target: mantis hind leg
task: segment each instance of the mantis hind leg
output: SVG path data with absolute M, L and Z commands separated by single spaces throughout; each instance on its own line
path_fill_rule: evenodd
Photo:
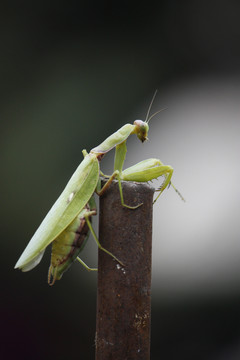
M 114 255 L 109 251 L 102 246 L 99 241 L 93 228 L 91 223 L 88 217 L 91 215 L 85 214 L 85 218 L 89 228 L 99 248 L 100 249 L 109 255 L 120 264 L 123 266 L 125 265 Z M 83 266 L 85 266 L 88 270 L 88 266 L 80 259 Z M 79 262 L 79 259 L 78 260 Z
M 84 216 L 88 225 L 90 231 L 92 232 L 91 228 L 89 227 L 89 223 L 91 224 L 90 220 L 89 222 L 89 217 L 93 216 L 97 214 L 95 201 L 94 197 L 92 197 L 89 202 L 90 206 L 92 210 L 87 212 L 86 212 Z M 95 268 L 92 268 L 87 265 L 78 255 L 76 258 L 76 259 L 86 270 L 91 271 L 96 271 L 99 269 Z
M 79 257 L 77 257 L 76 260 L 78 260 L 83 266 L 83 268 L 84 266 L 86 270 L 91 271 L 96 271 L 99 269 L 95 268 L 91 268 Z

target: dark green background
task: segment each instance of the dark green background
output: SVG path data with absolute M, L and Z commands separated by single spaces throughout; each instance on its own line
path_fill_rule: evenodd
M 26 274 L 13 270 L 14 265 L 31 236 L 81 160 L 83 147 L 89 150 L 125 123 L 145 115 L 136 112 L 136 108 L 145 111 L 156 87 L 162 91 L 174 81 L 182 81 L 203 75 L 239 74 L 240 52 L 239 42 L 240 34 L 238 1 L 165 1 L 139 2 L 81 1 L 1 2 L 0 20 L 1 38 L 0 76 L 1 162 L 1 236 L 2 247 L 1 294 L 2 351 L 4 359 L 94 359 L 95 314 L 96 302 L 96 275 L 87 273 L 76 265 L 51 289 L 47 284 L 47 272 L 50 254 L 48 250 L 40 266 Z M 152 330 L 152 359 L 231 359 L 224 356 L 226 349 L 233 349 L 239 342 L 240 326 L 236 319 L 239 313 L 239 297 L 225 300 L 220 298 L 197 303 L 187 299 L 179 303 L 170 304 L 153 299 Z M 95 263 L 96 259 L 87 254 L 88 262 Z M 230 331 L 226 332 L 223 323 L 227 320 Z M 86 248 L 96 253 L 94 245 Z

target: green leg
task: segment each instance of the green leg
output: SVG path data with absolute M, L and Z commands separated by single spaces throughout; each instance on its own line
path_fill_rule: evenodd
M 99 270 L 96 268 L 92 268 L 88 267 L 88 266 L 83 260 L 78 257 L 76 259 L 89 271 L 95 271 Z
M 135 206 L 131 206 L 127 205 L 124 203 L 123 194 L 121 183 L 121 180 L 120 175 L 118 170 L 115 170 L 113 174 L 110 176 L 108 176 L 108 180 L 107 181 L 103 187 L 100 191 L 96 191 L 99 196 L 100 196 L 105 192 L 112 182 L 113 180 L 117 178 L 119 186 L 119 190 L 121 202 L 122 206 L 131 209 L 135 209 L 144 204 L 142 203 L 141 203 Z
M 185 203 L 187 201 L 185 199 L 179 191 L 177 188 L 176 190 L 176 188 L 173 184 L 171 181 L 170 184 L 176 192 Z
M 123 206 L 130 209 L 135 209 L 143 205 L 143 203 L 141 203 L 135 206 L 130 206 L 125 204 L 124 201 L 122 188 L 121 181 L 120 177 L 118 177 L 119 190 L 120 194 L 121 202 L 122 206 Z
M 123 266 L 125 265 L 115 256 L 101 245 L 95 233 L 91 223 L 88 218 L 90 216 L 87 214 L 85 214 L 85 218 L 89 228 L 99 248 L 100 249 L 109 255 L 113 258 L 119 263 Z
M 118 171 L 117 178 L 119 186 L 119 189 L 121 201 L 122 206 L 127 208 L 130 209 L 136 209 L 142 205 L 144 204 L 142 203 L 141 203 L 135 206 L 130 206 L 125 204 L 124 201 L 122 188 L 121 181 L 122 170 L 126 155 L 127 152 L 126 141 L 125 141 L 120 144 L 116 146 L 115 151 L 114 168 L 115 172 Z
M 105 175 L 100 169 L 100 175 L 106 178 L 110 178 L 110 176 L 109 175 Z
M 162 192 L 164 191 L 167 186 L 171 184 L 171 176 L 172 178 L 173 169 L 171 167 L 167 166 L 161 166 L 162 174 L 164 177 L 165 175 L 165 180 L 162 185 L 157 191 L 160 191 L 158 195 L 154 201 L 153 204 L 157 201 Z
M 97 188 L 96 192 L 100 197 L 107 189 L 115 178 L 118 177 L 119 173 L 117 170 L 115 171 L 114 172 L 111 176 L 110 175 L 107 181 L 104 186 L 103 186 L 101 190 L 98 190 Z M 100 185 L 99 183 L 98 188 Z

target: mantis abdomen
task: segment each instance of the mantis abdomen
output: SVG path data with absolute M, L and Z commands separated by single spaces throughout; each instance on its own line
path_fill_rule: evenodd
M 49 285 L 53 285 L 55 281 L 61 279 L 62 275 L 71 265 L 75 260 L 79 254 L 83 249 L 88 239 L 89 235 L 89 228 L 87 224 L 86 219 L 84 215 L 90 211 L 89 203 L 84 208 L 80 213 L 64 231 L 54 240 L 52 244 L 51 263 L 49 269 L 48 277 L 48 281 Z M 91 221 L 91 217 L 87 218 Z

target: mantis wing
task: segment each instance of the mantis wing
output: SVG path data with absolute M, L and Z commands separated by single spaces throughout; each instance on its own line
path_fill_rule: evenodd
M 34 267 L 39 263 L 43 255 L 45 249 L 74 219 L 88 202 L 96 188 L 99 176 L 99 164 L 96 156 L 92 154 L 87 154 L 74 173 L 60 196 L 54 204 L 42 222 L 19 259 L 14 268 L 19 268 L 25 271 L 31 270 Z

